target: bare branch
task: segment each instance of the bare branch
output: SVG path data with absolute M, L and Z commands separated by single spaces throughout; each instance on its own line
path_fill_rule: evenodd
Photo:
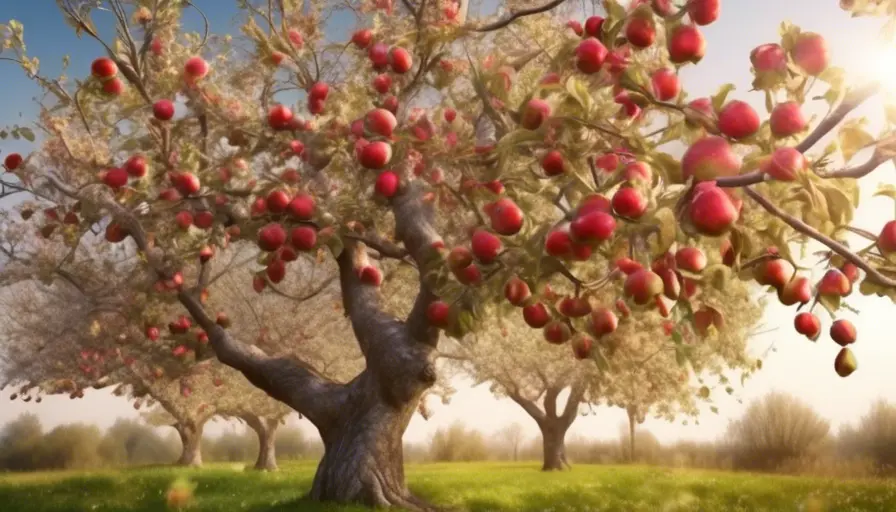
M 490 24 L 479 27 L 472 27 L 471 30 L 478 32 L 488 32 L 500 29 L 509 25 L 519 18 L 545 12 L 554 9 L 562 4 L 567 0 L 553 0 L 546 4 L 532 8 L 524 9 L 514 12 L 507 16 Z

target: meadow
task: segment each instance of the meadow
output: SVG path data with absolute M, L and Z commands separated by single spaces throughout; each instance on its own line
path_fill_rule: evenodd
M 636 466 L 576 465 L 571 472 L 541 473 L 536 463 L 487 462 L 481 463 L 408 464 L 407 473 L 410 488 L 417 494 L 450 510 L 483 512 L 490 511 L 572 512 L 577 511 L 798 511 L 815 512 L 896 510 L 896 480 L 874 479 L 835 479 Z M 258 512 L 280 511 L 335 512 L 362 511 L 366 508 L 316 504 L 301 500 L 313 480 L 314 461 L 285 463 L 278 473 L 245 472 L 241 465 L 214 465 L 201 469 L 161 467 L 83 472 L 66 471 L 0 475 L 0 510 L 6 512 L 171 511 L 167 495 L 175 482 L 189 482 L 194 489 L 186 510 L 216 512 L 235 510 Z

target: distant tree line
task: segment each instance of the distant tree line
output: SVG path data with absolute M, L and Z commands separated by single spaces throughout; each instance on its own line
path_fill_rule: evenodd
M 834 434 L 828 421 L 799 399 L 786 394 L 772 393 L 750 404 L 740 419 L 731 422 L 724 437 L 714 442 L 681 441 L 671 444 L 661 444 L 654 435 L 645 429 L 636 430 L 636 453 L 632 457 L 628 423 L 620 425 L 617 440 L 603 441 L 573 435 L 566 443 L 566 455 L 572 462 L 583 464 L 608 464 L 631 463 L 684 467 L 817 474 L 827 476 L 888 476 L 896 474 L 896 405 L 881 400 L 873 404 L 866 415 Z M 35 415 L 24 414 L 0 428 L 0 471 L 25 471 L 59 469 L 84 469 L 174 463 L 180 454 L 180 442 L 174 430 L 167 432 L 134 420 L 119 420 L 104 432 L 92 425 L 68 424 L 45 430 Z M 405 443 L 405 457 L 412 462 L 455 462 L 488 460 L 531 461 L 541 460 L 543 444 L 539 438 L 526 438 L 522 425 L 514 423 L 490 435 L 460 423 L 437 429 L 428 442 Z M 252 462 L 258 453 L 258 437 L 247 428 L 201 439 L 203 458 L 210 462 Z M 318 459 L 324 448 L 318 439 L 308 438 L 296 427 L 283 427 L 276 434 L 276 451 L 280 459 Z
M 88 469 L 112 467 L 173 464 L 181 454 L 181 442 L 175 429 L 155 428 L 138 421 L 121 419 L 104 431 L 93 425 L 81 424 L 64 424 L 46 431 L 36 415 L 24 414 L 0 428 L 0 471 L 25 471 L 67 469 Z M 202 440 L 202 456 L 209 462 L 252 462 L 258 454 L 259 445 L 258 436 L 247 428 L 240 432 L 229 432 L 215 437 L 205 436 Z M 319 440 L 306 438 L 297 427 L 285 427 L 277 430 L 275 442 L 278 458 L 282 460 L 308 458 L 317 459 L 323 451 Z

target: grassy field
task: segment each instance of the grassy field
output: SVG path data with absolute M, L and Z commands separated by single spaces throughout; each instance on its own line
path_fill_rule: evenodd
M 572 472 L 542 474 L 534 463 L 458 463 L 408 466 L 409 486 L 419 495 L 439 505 L 472 511 L 527 511 L 536 512 L 595 511 L 646 511 L 653 512 L 694 511 L 718 512 L 727 511 L 896 511 L 896 481 L 870 480 L 844 480 L 744 474 L 631 466 L 575 466 Z M 194 498 L 187 510 L 217 512 L 236 510 L 259 512 L 290 511 L 313 512 L 326 511 L 345 512 L 365 509 L 300 502 L 300 498 L 310 486 L 315 464 L 310 462 L 284 464 L 280 472 L 265 474 L 220 465 L 197 470 L 170 468 L 150 468 L 95 472 L 66 472 L 0 475 L 0 512 L 167 511 L 166 496 L 174 480 L 187 479 L 195 486 Z

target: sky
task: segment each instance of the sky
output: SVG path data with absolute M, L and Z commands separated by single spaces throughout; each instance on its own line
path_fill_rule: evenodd
M 840 348 L 824 335 L 814 344 L 792 331 L 793 309 L 771 303 L 762 321 L 770 331 L 752 340 L 750 349 L 757 355 L 772 347 L 764 361 L 764 368 L 736 392 L 744 404 L 771 391 L 792 392 L 830 420 L 834 428 L 858 420 L 877 398 L 896 400 L 896 340 L 891 332 L 896 306 L 885 300 L 854 295 L 846 301 L 861 314 L 846 313 L 841 316 L 854 321 L 860 337 L 854 348 L 860 369 L 844 380 L 833 371 L 833 360 Z M 748 101 L 764 116 L 763 94 L 748 91 L 751 79 L 749 51 L 760 44 L 779 41 L 778 26 L 786 19 L 808 31 L 822 33 L 828 40 L 833 64 L 846 68 L 850 81 L 870 77 L 883 78 L 896 94 L 896 52 L 880 51 L 879 32 L 883 19 L 852 19 L 838 7 L 840 0 L 724 0 L 720 20 L 703 30 L 708 43 L 706 56 L 699 66 L 686 66 L 680 76 L 691 97 L 713 94 L 723 83 L 734 83 L 738 88 L 728 97 Z M 55 75 L 64 54 L 70 54 L 72 74 L 87 75 L 90 62 L 101 54 L 99 46 L 88 39 L 78 40 L 63 20 L 53 0 L 1 0 L 0 23 L 13 18 L 24 23 L 29 54 L 40 57 L 44 73 Z M 487 385 L 471 388 L 467 381 L 456 382 L 457 392 L 449 406 L 433 405 L 434 416 L 427 421 L 415 415 L 405 437 L 414 443 L 428 439 L 436 429 L 460 420 L 489 433 L 508 423 L 520 422 L 533 437 L 538 431 L 533 421 L 513 402 L 492 398 Z M 5 400 L 0 408 L 0 425 L 24 412 L 36 413 L 47 427 L 78 420 L 108 427 L 119 417 L 137 417 L 130 404 L 105 392 L 91 390 L 84 399 L 74 401 L 61 397 L 46 397 L 41 404 Z M 648 418 L 644 426 L 662 441 L 718 439 L 729 422 L 743 413 L 745 406 L 732 397 L 720 396 L 717 401 L 718 415 L 706 410 L 696 426 L 694 421 L 669 423 Z M 12 64 L 0 60 L 0 126 L 23 122 L 37 112 L 33 99 L 39 91 Z M 878 182 L 896 183 L 893 166 L 888 163 L 863 190 L 863 199 L 854 224 L 875 233 L 894 213 L 888 198 L 869 198 Z M 578 418 L 568 434 L 603 439 L 616 438 L 625 416 L 620 409 L 598 408 L 596 414 Z M 233 2 L 222 0 L 193 0 L 209 16 L 213 32 L 233 31 Z M 881 123 L 882 102 L 875 99 L 860 110 L 875 126 Z M 28 152 L 28 145 L 0 141 L 0 155 L 13 151 Z M 190 29 L 199 28 L 199 16 L 188 12 L 185 22 Z M 214 432 L 237 427 L 218 422 L 207 429 Z M 337 24 L 332 29 L 349 35 L 354 27 Z M 826 331 L 831 319 L 822 317 L 823 327 Z

